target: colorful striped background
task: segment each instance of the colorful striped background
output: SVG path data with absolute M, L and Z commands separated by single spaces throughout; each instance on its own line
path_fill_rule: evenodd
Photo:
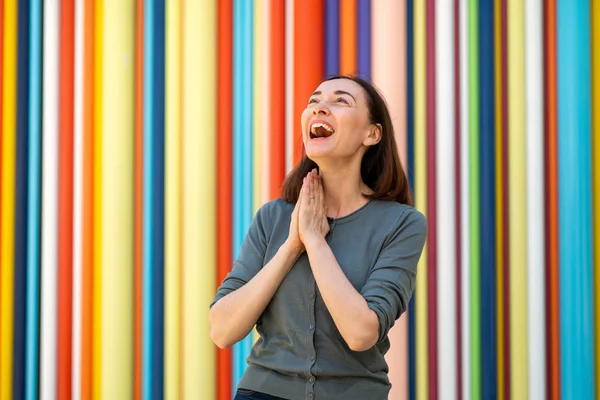
M 600 295 L 600 221 L 600 2 L 583 0 L 0 0 L 0 399 L 231 399 L 254 339 L 252 334 L 231 350 L 218 351 L 209 339 L 208 305 L 229 269 L 258 207 L 277 196 L 282 180 L 302 154 L 299 117 L 310 93 L 328 74 L 353 74 L 372 79 L 387 98 L 403 160 L 414 190 L 416 207 L 429 217 L 429 239 L 419 267 L 416 292 L 408 311 L 391 332 L 390 369 L 391 399 L 593 399 L 600 390 Z

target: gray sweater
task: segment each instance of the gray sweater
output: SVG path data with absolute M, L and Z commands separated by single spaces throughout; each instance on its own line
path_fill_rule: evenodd
M 283 281 L 255 326 L 260 336 L 247 360 L 249 365 L 238 387 L 293 400 L 358 399 L 386 400 L 391 386 L 387 375 L 388 367 L 384 357 L 390 346 L 387 334 L 394 323 L 406 309 L 415 287 L 416 269 L 427 235 L 426 218 L 413 207 L 389 201 L 372 200 L 350 215 L 337 219 L 329 219 L 330 230 L 326 238 L 340 266 L 348 279 L 379 318 L 379 339 L 377 344 L 367 351 L 353 352 L 346 344 L 325 305 L 313 276 L 306 252 L 301 256 Z M 294 206 L 280 199 L 265 204 L 258 212 L 249 230 L 233 268 L 220 286 L 211 306 L 221 298 L 244 285 L 273 257 L 288 236 L 290 219 Z

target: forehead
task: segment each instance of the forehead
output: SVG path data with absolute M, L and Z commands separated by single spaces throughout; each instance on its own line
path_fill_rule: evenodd
M 349 93 L 354 96 L 356 100 L 364 99 L 364 91 L 362 87 L 357 83 L 351 80 L 347 79 L 336 79 L 322 82 L 319 86 L 315 91 L 319 91 L 325 95 L 339 91 L 344 91 Z

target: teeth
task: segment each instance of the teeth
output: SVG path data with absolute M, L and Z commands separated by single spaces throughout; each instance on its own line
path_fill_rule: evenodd
M 329 132 L 332 133 L 334 132 L 333 128 L 326 124 L 325 123 L 317 122 L 318 123 L 314 123 L 311 127 L 311 133 L 312 133 L 316 135 L 317 134 L 316 129 L 320 127 L 324 128 L 325 129 Z

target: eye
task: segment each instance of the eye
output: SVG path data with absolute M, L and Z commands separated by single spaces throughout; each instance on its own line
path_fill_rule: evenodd
M 311 98 L 308 103 L 309 104 L 314 104 L 318 103 L 318 99 L 316 98 Z
M 338 102 L 344 103 L 345 104 L 349 104 L 348 100 L 342 97 L 339 97 L 335 100 Z

